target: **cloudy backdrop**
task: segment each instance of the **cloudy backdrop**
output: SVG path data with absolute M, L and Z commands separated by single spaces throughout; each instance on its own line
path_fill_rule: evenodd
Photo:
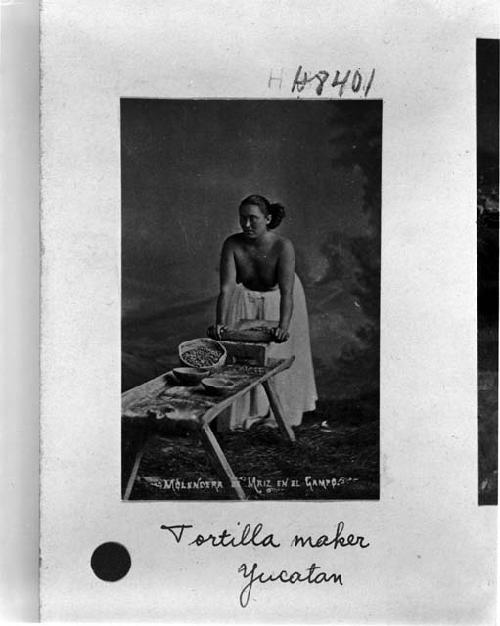
M 339 369 L 346 358 L 351 366 L 374 360 L 366 351 L 378 352 L 378 326 L 380 266 L 380 187 L 382 111 L 381 101 L 271 100 L 171 100 L 125 99 L 121 101 L 122 179 L 122 306 L 123 388 L 131 387 L 175 364 L 177 344 L 183 340 L 204 335 L 207 325 L 213 322 L 218 285 L 218 262 L 223 239 L 238 229 L 238 206 L 243 197 L 256 193 L 283 204 L 288 214 L 279 231 L 293 241 L 297 256 L 297 271 L 305 286 L 310 315 L 311 337 L 320 397 L 338 392 Z M 371 369 L 372 380 L 352 381 L 343 386 L 346 394 L 355 394 L 360 385 L 378 385 L 378 373 Z

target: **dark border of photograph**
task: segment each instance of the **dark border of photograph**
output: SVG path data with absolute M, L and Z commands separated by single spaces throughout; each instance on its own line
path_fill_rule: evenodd
M 477 183 L 477 255 L 478 375 L 478 500 L 480 505 L 496 505 L 498 500 L 498 341 L 499 317 L 499 207 L 498 203 L 499 181 L 499 39 L 477 39 L 476 44 Z

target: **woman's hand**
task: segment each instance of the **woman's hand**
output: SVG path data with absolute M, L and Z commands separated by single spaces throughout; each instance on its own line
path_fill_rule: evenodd
M 225 328 L 226 327 L 222 324 L 217 324 L 209 327 L 207 331 L 208 336 L 213 339 L 220 340 L 218 341 L 222 340 L 222 335 Z
M 287 341 L 289 337 L 289 332 L 281 327 L 279 326 L 273 329 L 274 342 L 275 341 L 281 343 Z

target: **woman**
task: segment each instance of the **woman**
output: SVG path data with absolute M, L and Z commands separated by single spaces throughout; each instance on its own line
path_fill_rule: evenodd
M 295 254 L 291 241 L 273 232 L 285 215 L 285 209 L 279 204 L 271 204 L 264 196 L 252 195 L 243 200 L 239 208 L 241 232 L 228 237 L 224 243 L 221 255 L 220 274 L 220 289 L 216 312 L 216 324 L 209 329 L 209 335 L 218 339 L 223 338 L 223 326 L 234 327 L 241 319 L 272 320 L 278 322 L 274 330 L 274 341 L 270 349 L 270 357 L 283 358 L 293 354 L 296 359 L 289 369 L 277 375 L 275 381 L 288 423 L 292 426 L 300 425 L 304 412 L 314 410 L 317 398 L 311 354 L 307 312 L 304 291 L 299 279 L 295 274 Z M 257 421 L 270 426 L 276 426 L 264 390 L 259 386 L 237 401 L 218 418 L 218 430 L 230 430 L 241 427 L 246 428 Z

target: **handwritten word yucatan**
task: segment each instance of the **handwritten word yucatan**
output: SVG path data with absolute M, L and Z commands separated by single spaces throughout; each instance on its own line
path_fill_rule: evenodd
M 283 546 L 275 532 L 267 532 L 262 523 L 253 524 L 236 522 L 237 528 L 232 530 L 225 528 L 216 532 L 196 531 L 193 524 L 160 525 L 160 529 L 169 531 L 169 536 L 173 538 L 176 544 L 182 544 L 194 548 L 203 547 L 229 549 L 250 547 L 276 550 Z M 325 572 L 315 563 L 302 570 L 283 569 L 278 572 L 267 573 L 259 570 L 259 565 L 255 562 L 251 564 L 243 563 L 236 569 L 242 576 L 245 583 L 239 595 L 240 607 L 245 608 L 249 604 L 254 583 L 265 584 L 275 582 L 294 584 L 299 583 L 315 584 L 331 583 L 343 586 L 342 574 L 334 572 Z M 328 548 L 335 550 L 345 548 L 367 549 L 370 545 L 364 536 L 352 533 L 344 534 L 344 522 L 339 521 L 333 533 L 316 535 L 295 533 L 288 544 L 292 548 L 307 548 L 311 549 Z
M 375 68 L 365 71 L 358 68 L 352 69 L 328 71 L 323 69 L 316 71 L 305 70 L 300 64 L 294 74 L 287 76 L 284 68 L 270 71 L 268 79 L 268 88 L 274 90 L 281 90 L 283 85 L 287 85 L 293 94 L 299 95 L 306 90 L 310 90 L 318 96 L 325 95 L 342 98 L 344 94 L 367 98 L 373 85 L 375 74 Z

